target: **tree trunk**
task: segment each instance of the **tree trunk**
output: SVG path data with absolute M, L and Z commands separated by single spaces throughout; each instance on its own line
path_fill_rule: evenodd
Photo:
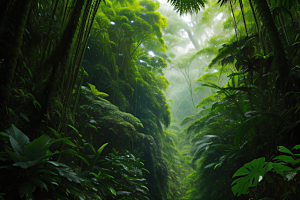
M 73 11 L 71 15 L 71 17 L 67 25 L 61 38 L 60 42 L 56 48 L 54 48 L 53 53 L 45 62 L 45 66 L 51 68 L 53 68 L 49 79 L 43 95 L 44 99 L 41 109 L 37 124 L 40 124 L 42 120 L 45 117 L 50 99 L 51 95 L 53 92 L 55 87 L 55 83 L 58 83 L 55 80 L 59 66 L 60 66 L 59 63 L 64 64 L 65 57 L 70 48 L 73 39 L 78 25 L 81 13 L 82 8 L 84 4 L 84 0 L 77 0 L 76 4 Z M 61 66 L 64 67 L 66 66 Z
M 245 30 L 248 38 L 248 32 L 246 23 L 244 13 L 242 0 L 239 0 L 240 7 L 242 14 L 244 24 L 245 28 Z
M 31 0 L 23 0 L 21 1 L 17 1 L 12 5 L 11 12 L 6 15 L 3 21 L 0 32 L 0 86 L 0 114 L 1 112 L 0 120 L 2 124 L 0 128 L 4 128 L 7 117 L 7 102 L 9 102 L 10 94 L 11 89 L 13 81 L 18 58 L 20 52 L 23 38 L 23 34 L 29 13 L 31 4 Z
M 280 77 L 280 83 L 279 81 L 281 91 L 284 93 L 286 92 L 285 82 L 287 81 L 286 79 L 289 73 L 289 67 L 283 45 L 280 39 L 279 34 L 271 13 L 268 5 L 266 0 L 255 0 L 257 11 L 261 18 L 269 38 L 269 40 L 273 49 L 276 62 L 277 69 L 279 73 Z
M 232 4 L 231 0 L 230 1 L 231 10 L 232 14 L 234 23 L 236 36 L 238 42 L 238 36 L 237 31 L 238 33 L 238 27 L 237 27 L 234 13 Z
M 257 19 L 256 15 L 252 2 L 252 0 L 249 0 L 249 2 L 253 15 L 253 16 L 255 20 L 256 25 L 258 34 L 260 33 L 260 29 Z M 264 39 L 262 38 L 260 38 L 261 44 L 263 51 L 264 55 L 266 55 L 265 45 L 264 43 Z
M 199 51 L 200 49 L 200 47 L 198 43 L 194 38 L 190 30 L 188 29 L 190 28 L 185 28 L 185 30 L 187 33 L 189 38 L 193 44 L 196 50 Z

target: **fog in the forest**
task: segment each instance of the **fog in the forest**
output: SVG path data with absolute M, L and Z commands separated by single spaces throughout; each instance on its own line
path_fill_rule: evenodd
M 196 81 L 195 80 L 207 73 L 219 72 L 216 70 L 206 70 L 206 66 L 210 63 L 214 55 L 211 51 L 200 54 L 191 59 L 195 53 L 205 48 L 210 48 L 216 50 L 221 47 L 222 42 L 231 37 L 234 33 L 233 29 L 226 30 L 222 29 L 224 25 L 231 17 L 229 13 L 222 9 L 215 9 L 220 6 L 212 5 L 208 5 L 203 11 L 203 9 L 197 14 L 187 14 L 181 16 L 173 10 L 173 7 L 165 0 L 160 0 L 160 7 L 158 10 L 162 16 L 167 17 L 168 29 L 164 30 L 164 34 L 163 37 L 167 46 L 169 47 L 167 53 L 169 57 L 168 66 L 164 71 L 164 75 L 170 83 L 170 85 L 165 93 L 171 107 L 172 117 L 181 120 L 188 116 L 195 114 L 195 110 L 200 111 L 201 107 L 197 108 L 197 104 L 204 98 L 214 93 L 211 88 L 202 88 L 195 91 L 196 87 L 201 85 L 201 83 Z M 222 86 L 225 82 L 225 79 L 222 75 L 218 83 Z

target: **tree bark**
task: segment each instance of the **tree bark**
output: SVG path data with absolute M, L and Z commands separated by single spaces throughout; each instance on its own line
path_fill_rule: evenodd
M 278 31 L 274 21 L 272 17 L 272 15 L 266 0 L 253 0 L 256 5 L 257 11 L 261 18 L 269 38 L 269 40 L 273 49 L 276 62 L 277 69 L 279 73 L 280 77 L 280 78 L 279 82 L 281 91 L 284 93 L 286 92 L 286 88 L 285 84 L 287 77 L 289 74 L 289 67 L 283 45 L 280 39 Z
M 260 29 L 256 15 L 253 5 L 252 0 L 249 0 L 249 2 L 253 15 L 256 25 L 258 34 L 260 33 Z M 262 38 L 260 38 L 261 44 L 263 51 L 264 55 L 266 55 L 265 45 L 264 43 L 264 39 Z
M 244 13 L 243 5 L 242 0 L 239 0 L 240 7 L 242 14 L 244 24 L 245 28 L 245 30 L 248 38 L 248 32 L 246 23 Z
M 231 10 L 232 14 L 234 23 L 236 36 L 238 42 L 238 33 L 237 35 L 238 31 L 238 27 L 237 27 L 234 13 L 232 4 L 231 0 L 230 1 Z
M 77 0 L 76 4 L 72 13 L 69 21 L 67 25 L 61 38 L 60 42 L 56 48 L 54 48 L 53 53 L 45 62 L 45 66 L 53 69 L 52 70 L 52 71 L 46 87 L 43 94 L 44 100 L 42 103 L 42 105 L 40 113 L 38 120 L 36 124 L 40 124 L 42 120 L 45 117 L 50 99 L 51 95 L 52 94 L 55 87 L 55 83 L 57 83 L 55 80 L 56 75 L 59 68 L 59 63 L 64 64 L 65 57 L 71 46 L 72 41 L 74 37 L 79 21 L 81 13 L 82 8 L 84 4 L 84 0 Z M 61 66 L 64 67 L 66 66 Z
M 14 78 L 15 71 L 19 54 L 21 52 L 21 48 L 23 37 L 23 35 L 29 13 L 31 4 L 31 0 L 24 0 L 20 1 L 17 1 L 12 5 L 11 12 L 6 15 L 3 21 L 0 32 L 0 94 L 0 114 L 1 112 L 0 120 L 1 126 L 0 128 L 4 128 L 7 117 L 7 103 L 9 102 L 11 89 Z

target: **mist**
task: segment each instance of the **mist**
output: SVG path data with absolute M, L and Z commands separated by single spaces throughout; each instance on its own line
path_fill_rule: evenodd
M 214 57 L 215 53 L 225 41 L 233 37 L 234 31 L 233 26 L 224 30 L 224 24 L 230 20 L 231 16 L 228 10 L 220 9 L 218 7 L 214 1 L 209 1 L 205 8 L 200 10 L 197 14 L 187 14 L 180 16 L 173 8 L 170 4 L 163 0 L 158 2 L 160 3 L 160 7 L 158 10 L 163 16 L 167 18 L 168 28 L 163 31 L 163 37 L 166 45 L 168 45 L 167 55 L 169 56 L 167 68 L 163 70 L 164 75 L 170 83 L 170 85 L 165 92 L 165 94 L 171 106 L 171 111 L 172 117 L 182 121 L 185 117 L 193 115 L 203 109 L 201 107 L 197 107 L 198 103 L 206 97 L 214 93 L 214 91 L 209 88 L 202 88 L 195 91 L 195 88 L 201 85 L 201 82 L 197 82 L 196 79 L 207 73 L 216 72 L 218 71 L 216 70 L 205 69 Z M 219 85 L 222 85 L 229 79 L 222 75 L 219 81 Z M 196 56 L 195 54 L 205 48 L 210 48 L 210 52 L 203 52 Z M 190 58 L 194 56 L 194 60 Z

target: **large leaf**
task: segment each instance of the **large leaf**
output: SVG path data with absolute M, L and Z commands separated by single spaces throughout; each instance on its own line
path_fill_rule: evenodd
M 18 188 L 18 192 L 21 198 L 26 197 L 26 199 L 31 199 L 33 198 L 32 194 L 33 188 L 33 184 L 30 182 L 25 182 Z
M 232 188 L 234 195 L 238 194 L 239 197 L 242 194 L 246 194 L 249 187 L 255 187 L 261 179 L 262 179 L 266 172 L 270 171 L 272 168 L 272 163 L 270 162 L 265 162 L 265 158 L 263 156 L 262 158 L 254 159 L 254 160 L 250 162 L 245 164 L 244 166 L 237 170 L 233 177 L 241 177 L 239 178 L 238 178 L 232 182 L 233 187 Z
M 29 138 L 21 131 L 12 124 L 10 129 L 6 129 L 6 130 L 9 135 L 11 145 L 14 150 L 16 154 L 21 155 L 23 155 L 23 149 L 28 143 L 29 145 Z
M 23 151 L 24 151 L 24 155 L 31 160 L 33 160 L 42 159 L 46 154 L 50 146 L 49 141 L 50 143 L 50 137 L 46 135 L 43 135 L 38 138 L 34 140 L 25 147 Z
M 47 165 L 47 168 L 51 170 L 56 170 L 60 176 L 67 178 L 69 181 L 79 183 L 82 181 L 84 181 L 85 180 L 80 177 L 74 172 L 66 165 L 58 162 L 52 161 L 48 161 L 46 162 L 52 165 Z
M 274 160 L 283 161 L 281 162 L 292 164 L 293 166 L 299 163 L 300 161 L 299 159 L 296 159 L 296 161 L 293 157 L 285 155 L 278 155 L 280 156 L 276 156 L 276 157 L 272 159 Z
M 5 150 L 13 161 L 16 162 L 24 162 L 29 161 L 28 158 L 27 158 L 23 156 L 21 156 L 7 149 L 5 149 Z
M 40 180 L 35 178 L 34 177 L 31 181 L 37 186 L 41 188 L 41 189 L 45 189 L 48 193 L 48 188 L 47 184 Z
M 284 176 L 284 172 L 291 171 L 294 169 L 285 165 L 287 163 L 273 163 L 273 167 L 274 169 L 277 173 L 282 175 L 283 176 Z
M 13 166 L 18 166 L 24 169 L 26 169 L 33 166 L 39 162 L 39 160 L 32 160 L 34 161 L 19 162 L 14 163 Z
M 68 179 L 69 181 L 79 183 L 82 181 L 84 181 L 84 179 L 80 178 L 76 173 L 72 171 L 68 168 L 62 168 L 56 167 L 56 171 L 57 170 L 59 175 Z

